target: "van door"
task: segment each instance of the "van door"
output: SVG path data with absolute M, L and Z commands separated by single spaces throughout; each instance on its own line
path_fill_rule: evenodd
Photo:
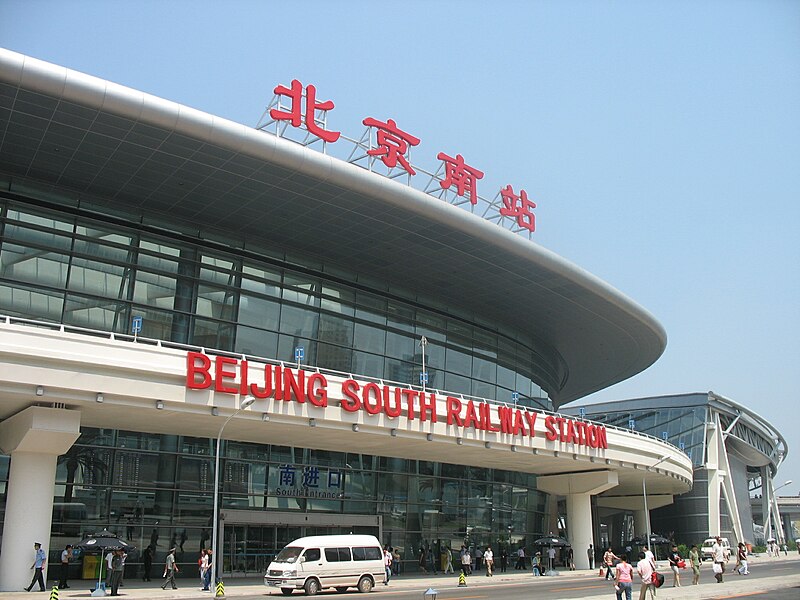
M 298 576 L 302 574 L 307 579 L 310 575 L 318 578 L 322 586 L 322 579 L 325 569 L 320 548 L 306 548 L 301 557 L 299 563 Z
M 324 549 L 325 558 L 327 565 L 326 571 L 327 581 L 323 582 L 323 587 L 343 587 L 356 585 L 357 581 L 357 574 L 355 574 L 351 551 L 349 547 L 332 547 Z

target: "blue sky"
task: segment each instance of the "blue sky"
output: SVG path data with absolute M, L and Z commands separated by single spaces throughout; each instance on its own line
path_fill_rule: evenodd
M 795 481 L 781 493 L 800 491 L 800 436 L 796 411 L 800 388 L 800 106 L 800 2 L 763 0 L 691 1 L 413 2 L 138 2 L 1 0 L 0 43 L 5 47 L 254 126 L 277 85 L 295 78 L 317 86 L 319 98 L 335 100 L 329 126 L 357 138 L 364 117 L 390 118 L 422 140 L 413 162 L 435 171 L 437 152 L 458 153 L 487 174 L 481 184 L 485 196 L 508 183 L 525 188 L 537 205 L 535 241 L 609 282 L 653 313 L 669 333 L 668 349 L 659 361 L 644 373 L 590 397 L 595 400 L 712 390 L 751 408 L 776 425 L 789 441 L 790 453 L 777 479 Z

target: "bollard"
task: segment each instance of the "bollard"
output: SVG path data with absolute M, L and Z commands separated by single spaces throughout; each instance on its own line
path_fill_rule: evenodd
M 458 582 L 458 586 L 461 587 L 465 587 L 467 586 L 465 574 L 462 570 L 459 575 Z
M 222 580 L 219 580 L 216 585 L 215 598 L 225 598 L 224 583 Z
M 59 600 L 59 590 L 58 586 L 53 586 L 50 596 L 50 600 Z

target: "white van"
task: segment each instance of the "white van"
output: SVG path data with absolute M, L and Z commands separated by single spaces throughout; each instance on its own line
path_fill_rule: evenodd
M 323 588 L 334 588 L 339 592 L 344 592 L 350 587 L 355 587 L 361 592 L 370 592 L 377 582 L 385 582 L 385 571 L 382 548 L 377 538 L 369 535 L 329 535 L 304 537 L 293 541 L 282 550 L 269 565 L 264 579 L 267 586 L 279 587 L 284 595 L 289 595 L 296 589 L 303 589 L 307 595 L 314 595 Z

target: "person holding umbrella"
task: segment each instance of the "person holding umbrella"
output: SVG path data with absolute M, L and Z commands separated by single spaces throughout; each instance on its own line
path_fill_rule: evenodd
M 161 587 L 164 591 L 167 586 L 171 584 L 173 590 L 177 588 L 175 581 L 175 573 L 179 571 L 175 558 L 176 547 L 172 547 L 169 551 L 166 558 L 164 576 L 166 578 L 164 583 Z

